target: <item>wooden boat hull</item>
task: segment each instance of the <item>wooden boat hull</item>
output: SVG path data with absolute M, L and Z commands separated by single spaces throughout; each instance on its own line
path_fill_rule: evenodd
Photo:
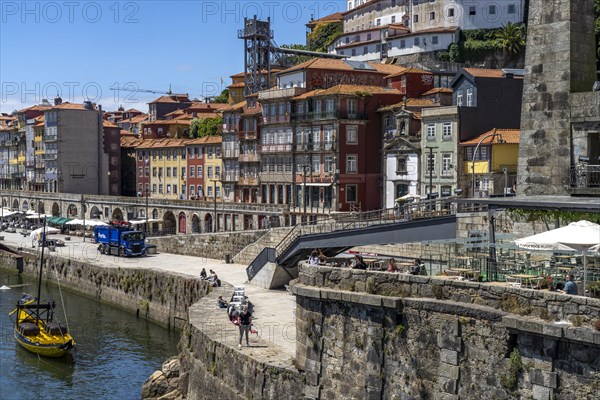
M 48 343 L 43 343 L 48 341 L 36 336 L 31 337 L 25 336 L 15 330 L 14 335 L 17 343 L 27 350 L 31 352 L 42 356 L 55 358 L 64 356 L 67 353 L 74 347 L 74 343 L 71 337 L 63 339 Z

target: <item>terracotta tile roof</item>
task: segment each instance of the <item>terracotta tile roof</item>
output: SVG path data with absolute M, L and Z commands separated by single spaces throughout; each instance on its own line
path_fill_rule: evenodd
M 426 96 L 439 93 L 451 93 L 454 91 L 450 88 L 434 88 L 420 95 L 422 96 Z
M 294 100 L 300 100 L 312 97 L 334 95 L 360 95 L 364 93 L 367 93 L 371 95 L 382 94 L 391 94 L 402 95 L 402 92 L 396 89 L 387 88 L 375 86 L 357 85 L 339 85 L 326 89 L 319 89 L 308 92 L 294 98 Z
M 480 135 L 475 138 L 460 143 L 461 146 L 473 146 L 478 144 L 485 136 L 497 133 L 501 135 L 501 137 L 497 136 L 491 136 L 483 140 L 482 144 L 500 144 L 498 140 L 503 139 L 505 144 L 520 144 L 520 129 L 497 129 L 495 128 L 487 132 Z
M 238 83 L 234 83 L 231 85 L 227 86 L 227 88 L 241 88 L 245 87 L 245 83 L 243 82 L 236 82 Z
M 142 140 L 141 144 L 135 146 L 140 149 L 159 148 L 170 148 L 181 147 L 185 146 L 189 139 L 182 139 L 167 138 L 163 139 L 146 139 Z
M 144 113 L 136 109 L 132 108 L 127 110 L 126 111 L 126 112 L 135 113 L 139 113 L 143 114 Z
M 44 111 L 49 109 L 53 107 L 52 106 L 38 105 L 34 105 L 36 106 L 31 106 L 21 110 L 17 111 L 17 113 L 23 113 L 29 111 Z
M 75 103 L 63 102 L 61 104 L 47 108 L 48 109 L 60 109 L 79 110 L 89 110 L 85 108 L 83 104 Z M 95 105 L 93 109 L 96 109 Z
M 188 125 L 191 123 L 190 119 L 186 119 L 178 118 L 177 119 L 165 120 L 159 120 L 151 122 L 147 122 L 143 124 L 146 126 L 151 125 Z
M 312 20 L 308 23 L 305 25 L 309 28 L 315 26 L 320 23 L 329 22 L 342 22 L 344 13 L 342 12 L 337 12 L 323 17 L 316 20 Z
M 138 134 L 136 134 L 132 132 L 125 130 L 121 129 L 120 132 L 121 137 L 125 137 L 123 136 L 130 137 L 138 138 L 141 136 Z
M 142 115 L 138 115 L 134 116 L 131 118 L 119 121 L 121 123 L 129 122 L 130 123 L 134 124 L 145 121 L 146 120 L 149 118 L 149 115 L 145 114 L 140 114 Z
M 356 11 L 360 11 L 360 10 L 369 6 L 370 5 L 374 5 L 384 0 L 372 0 L 366 2 L 361 5 L 356 7 L 351 10 L 350 10 L 343 12 L 344 17 L 345 16 L 352 13 Z
M 228 104 L 224 103 L 210 103 L 198 102 L 194 102 L 191 106 L 183 110 L 186 111 L 211 111 L 220 110 L 224 109 L 228 107 Z
M 226 112 L 231 112 L 242 111 L 246 105 L 246 101 L 244 100 L 243 100 L 226 108 L 221 111 Z
M 104 120 L 106 121 L 103 121 L 103 127 L 106 128 L 119 128 L 119 126 L 118 126 L 112 122 L 108 121 Z
M 464 68 L 463 71 L 474 77 L 491 78 L 504 78 L 504 72 L 500 69 L 495 69 L 473 68 Z
M 416 98 L 410 98 L 405 101 L 382 107 L 377 111 L 387 111 L 400 109 L 404 107 L 409 108 L 417 108 L 434 107 L 438 107 L 439 104 L 430 99 Z
M 162 103 L 172 103 L 191 102 L 187 94 L 174 94 L 170 95 L 167 95 L 161 96 L 158 98 L 147 104 Z
M 287 73 L 305 69 L 318 69 L 333 70 L 354 71 L 356 70 L 349 65 L 342 60 L 337 59 L 317 58 L 312 59 L 288 69 L 280 72 L 279 74 Z M 368 62 L 367 64 L 374 68 L 376 70 L 357 70 L 358 71 L 367 73 L 384 74 L 392 74 L 400 71 L 406 69 L 406 67 L 396 65 L 377 63 L 379 62 Z
M 120 139 L 120 143 L 122 148 L 134 148 L 142 144 L 143 144 L 144 140 L 142 139 L 137 138 L 133 136 L 126 135 L 122 135 Z
M 387 79 L 389 79 L 407 74 L 418 74 L 429 75 L 433 75 L 433 73 L 432 72 L 417 68 L 410 67 L 408 68 L 399 66 L 395 66 L 402 68 L 402 69 L 385 77 Z
M 222 137 L 217 135 L 218 136 L 208 136 L 200 138 L 190 139 L 186 140 L 186 145 L 210 144 L 215 144 L 222 143 Z

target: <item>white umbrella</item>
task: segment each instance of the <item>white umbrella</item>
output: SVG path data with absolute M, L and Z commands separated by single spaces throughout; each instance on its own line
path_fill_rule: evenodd
M 73 220 L 66 222 L 65 225 L 81 225 L 83 224 L 83 220 L 79 219 L 73 219 Z
M 26 216 L 26 219 L 34 219 L 47 218 L 52 217 L 52 215 L 42 214 L 31 214 Z
M 522 248 L 533 250 L 544 250 L 581 251 L 583 254 L 584 278 L 583 287 L 585 293 L 587 281 L 587 272 L 586 251 L 598 251 L 600 248 L 600 225 L 584 220 L 571 223 L 566 226 L 531 236 L 515 240 L 515 244 Z
M 33 239 L 37 238 L 43 232 L 44 228 L 42 228 L 44 227 L 33 230 L 30 234 L 30 238 Z M 56 228 L 50 227 L 46 227 L 46 231 L 45 229 L 46 234 L 58 233 L 60 230 Z
M 107 226 L 108 224 L 102 221 L 98 220 L 93 220 L 93 219 L 91 220 L 86 220 L 85 223 L 86 226 Z

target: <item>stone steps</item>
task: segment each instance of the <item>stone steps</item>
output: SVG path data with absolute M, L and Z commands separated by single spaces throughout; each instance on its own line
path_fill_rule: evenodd
M 247 246 L 237 254 L 233 256 L 233 263 L 249 265 L 265 247 L 274 247 L 282 241 L 293 228 L 294 227 L 284 227 L 282 228 L 271 228 L 266 234 L 259 238 L 256 242 L 252 243 Z

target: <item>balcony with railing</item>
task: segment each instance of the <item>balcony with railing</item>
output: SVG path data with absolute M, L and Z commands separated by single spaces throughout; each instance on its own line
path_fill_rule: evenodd
M 239 148 L 224 148 L 222 152 L 222 158 L 225 159 L 234 159 L 239 157 L 240 152 Z
M 263 124 L 287 123 L 291 122 L 290 121 L 290 116 L 289 114 L 285 114 L 283 115 L 267 115 L 269 116 L 264 115 L 262 120 Z
M 292 144 L 262 144 L 257 146 L 257 151 L 260 153 L 277 153 L 292 152 L 293 146 Z
M 248 175 L 244 176 L 240 176 L 238 180 L 238 184 L 242 186 L 257 186 L 260 184 L 260 180 L 258 176 L 259 175 Z
M 240 153 L 238 157 L 238 162 L 260 162 L 260 158 L 259 154 L 255 153 Z
M 239 131 L 239 124 L 237 123 L 223 123 L 222 128 L 223 129 L 223 133 L 235 133 Z
M 237 182 L 239 178 L 239 172 L 233 171 L 228 171 L 224 173 L 223 173 L 220 175 L 222 183 L 223 182 Z
M 296 152 L 302 152 L 309 151 L 313 152 L 326 151 L 333 151 L 334 147 L 332 142 L 326 142 L 324 143 L 320 142 L 318 143 L 299 143 L 294 146 Z
M 44 141 L 47 142 L 53 142 L 57 141 L 57 135 L 50 135 L 48 134 L 44 136 Z
M 570 190 L 571 194 L 592 195 L 600 195 L 600 165 L 578 164 L 580 165 L 571 166 L 569 171 L 570 185 Z
M 256 130 L 244 130 L 239 132 L 238 134 L 239 140 L 256 140 L 258 136 Z
M 298 113 L 294 114 L 294 119 L 298 121 L 312 121 L 317 120 L 338 119 L 340 112 L 336 109 L 332 110 L 324 111 L 317 111 L 302 113 Z

